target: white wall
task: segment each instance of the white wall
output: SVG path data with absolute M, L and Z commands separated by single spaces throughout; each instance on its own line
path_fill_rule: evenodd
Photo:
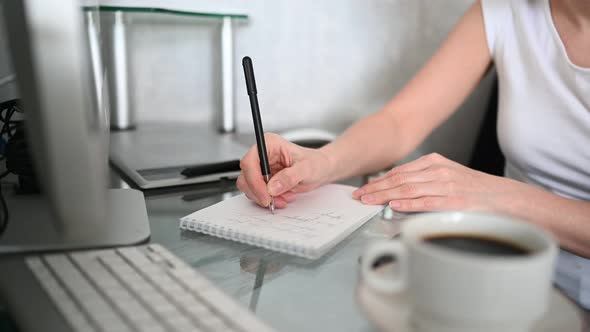
M 377 110 L 400 88 L 433 53 L 456 21 L 473 1 L 469 0 L 442 1 L 414 0 L 275 0 L 271 1 L 253 0 L 244 5 L 251 18 L 245 23 L 238 23 L 235 28 L 235 67 L 238 132 L 252 132 L 251 118 L 240 59 L 246 55 L 252 56 L 254 62 L 264 125 L 268 131 L 310 126 L 340 131 L 364 115 Z M 130 44 L 132 48 L 131 65 L 134 101 L 140 121 L 211 121 L 220 109 L 219 24 L 216 20 L 144 14 L 131 16 Z M 435 132 L 418 153 L 439 151 L 459 161 L 466 162 L 487 98 L 487 89 L 483 89 L 447 124 Z

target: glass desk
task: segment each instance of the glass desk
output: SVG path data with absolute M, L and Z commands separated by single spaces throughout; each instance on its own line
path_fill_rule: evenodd
M 358 258 L 368 241 L 380 238 L 390 238 L 397 233 L 398 222 L 384 220 L 378 215 L 347 239 L 319 260 L 313 261 L 273 252 L 264 249 L 178 229 L 179 218 L 238 193 L 232 183 L 228 184 L 222 192 L 213 187 L 201 186 L 201 190 L 163 194 L 146 194 L 146 201 L 152 234 L 151 241 L 162 244 L 211 279 L 220 287 L 279 331 L 374 331 L 370 324 L 362 315 L 355 301 L 354 290 L 356 286 Z
M 320 259 L 313 261 L 273 252 L 260 248 L 179 229 L 179 218 L 237 194 L 234 183 L 229 181 L 212 184 L 194 185 L 189 187 L 152 190 L 145 192 L 147 209 L 151 228 L 151 242 L 160 243 L 211 280 L 224 291 L 280 332 L 301 331 L 345 331 L 368 332 L 379 332 L 363 314 L 355 298 L 355 290 L 357 286 L 359 257 L 368 243 L 373 240 L 393 238 L 399 232 L 399 221 L 389 220 L 387 213 L 376 216 Z M 0 298 L 0 331 L 16 331 L 7 312 L 3 310 Z M 114 187 L 125 187 L 125 183 L 115 174 L 111 182 Z M 347 183 L 358 186 L 363 180 L 357 179 Z
M 151 241 L 162 244 L 213 281 L 218 286 L 279 331 L 378 331 L 363 314 L 355 298 L 355 290 L 357 286 L 359 257 L 368 243 L 374 240 L 392 238 L 399 233 L 400 219 L 391 220 L 386 212 L 379 214 L 320 259 L 313 261 L 269 251 L 264 249 L 188 231 L 181 231 L 178 226 L 181 217 L 238 194 L 232 182 L 221 185 L 201 185 L 190 190 L 173 192 L 146 192 L 146 202 L 152 233 Z M 355 179 L 350 184 L 359 185 L 362 179 Z

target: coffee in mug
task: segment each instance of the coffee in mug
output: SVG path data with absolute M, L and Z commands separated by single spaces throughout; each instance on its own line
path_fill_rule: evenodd
M 532 252 L 517 244 L 511 243 L 500 239 L 478 235 L 470 234 L 435 234 L 427 236 L 423 239 L 426 243 L 448 249 L 475 254 L 497 256 L 514 256 L 527 255 Z

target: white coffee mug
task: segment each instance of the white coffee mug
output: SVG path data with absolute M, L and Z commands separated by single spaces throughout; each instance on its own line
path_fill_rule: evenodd
M 389 294 L 405 291 L 408 296 L 411 313 L 411 323 L 417 331 L 481 331 L 524 332 L 530 330 L 533 323 L 543 315 L 547 308 L 552 285 L 552 278 L 557 249 L 556 242 L 548 233 L 529 223 L 521 222 L 508 217 L 487 214 L 460 212 L 441 212 L 421 214 L 408 219 L 402 226 L 401 240 L 373 243 L 366 249 L 361 261 L 361 278 L 372 291 Z M 512 256 L 504 255 L 487 255 L 443 247 L 427 242 L 426 238 L 443 235 L 458 235 L 488 238 L 516 245 L 525 250 L 526 254 Z M 375 272 L 374 265 L 385 256 L 394 256 L 398 273 L 386 275 Z

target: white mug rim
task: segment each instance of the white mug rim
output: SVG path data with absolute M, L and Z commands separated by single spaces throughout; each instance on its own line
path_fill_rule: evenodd
M 476 265 L 482 268 L 498 269 L 499 266 L 509 268 L 546 259 L 557 250 L 555 241 L 549 233 L 539 227 L 515 218 L 505 215 L 476 212 L 448 211 L 446 212 L 436 212 L 424 213 L 408 218 L 402 225 L 401 240 L 410 250 L 414 250 L 435 258 L 446 261 L 458 263 L 466 263 Z M 443 248 L 428 243 L 423 240 L 424 234 L 420 236 L 410 233 L 417 223 L 427 222 L 448 223 L 448 219 L 453 219 L 454 222 L 478 222 L 478 218 L 491 219 L 504 223 L 516 223 L 519 229 L 536 237 L 543 242 L 543 247 L 539 249 L 531 249 L 531 253 L 525 255 L 513 256 L 500 256 L 486 255 L 464 252 L 460 252 L 456 250 Z M 467 232 L 463 233 L 493 237 L 498 235 L 488 232 Z

